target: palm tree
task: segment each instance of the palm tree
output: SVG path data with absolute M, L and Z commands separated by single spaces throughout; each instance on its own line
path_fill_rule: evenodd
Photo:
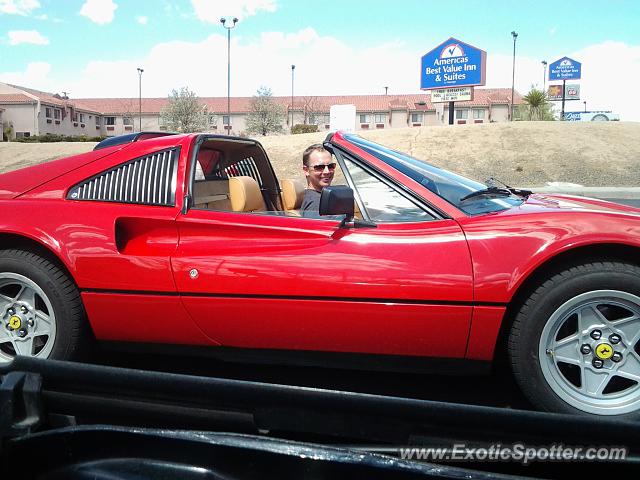
M 533 87 L 523 98 L 524 107 L 523 112 L 524 119 L 537 121 L 540 120 L 553 120 L 553 115 L 551 111 L 551 106 L 547 98 L 546 93 Z

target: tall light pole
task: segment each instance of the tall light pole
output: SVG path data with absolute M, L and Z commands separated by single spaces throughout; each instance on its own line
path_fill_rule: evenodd
M 231 29 L 233 29 L 238 21 L 238 18 L 234 17 L 232 20 L 232 24 L 228 26 L 226 23 L 226 18 L 222 17 L 220 21 L 223 27 L 227 29 L 228 35 L 228 83 L 227 106 L 227 118 L 228 122 L 227 127 L 227 134 L 230 135 L 231 128 L 230 107 L 230 35 Z
M 512 74 L 512 78 L 511 101 L 511 105 L 510 120 L 513 121 L 514 105 L 514 93 L 515 71 L 515 60 L 516 44 L 516 40 L 518 35 L 516 31 L 512 31 L 511 34 L 513 38 L 513 57 Z
M 141 133 L 142 129 L 142 116 L 141 97 L 141 82 L 142 74 L 144 71 L 143 69 L 138 67 L 137 69 L 139 76 L 139 130 Z
M 543 66 L 543 94 L 546 90 L 546 76 L 547 62 L 548 61 L 544 60 L 541 62 Z
M 291 66 L 291 86 L 292 84 L 291 91 L 291 128 L 293 128 L 294 116 L 293 108 L 294 102 L 294 76 L 295 66 L 293 63 Z

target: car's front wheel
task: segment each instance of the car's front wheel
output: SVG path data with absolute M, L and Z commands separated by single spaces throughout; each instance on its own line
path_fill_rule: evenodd
M 524 303 L 514 321 L 509 338 L 508 349 L 515 378 L 524 393 L 535 406 L 545 410 L 559 412 L 640 417 L 640 268 L 634 265 L 616 262 L 595 262 L 569 268 L 547 280 L 535 290 Z
M 52 262 L 29 251 L 13 249 L 0 251 L 0 363 L 8 362 L 17 355 L 58 359 L 70 359 L 75 357 L 86 338 L 86 325 L 84 311 L 78 290 L 73 282 L 64 271 Z

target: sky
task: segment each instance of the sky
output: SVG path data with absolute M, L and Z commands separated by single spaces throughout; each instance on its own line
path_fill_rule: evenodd
M 227 31 L 219 22 L 223 15 L 240 19 L 231 32 L 231 96 L 253 96 L 261 85 L 270 88 L 274 95 L 291 96 L 292 83 L 291 65 L 295 65 L 293 84 L 295 95 L 332 95 L 383 94 L 387 86 L 389 94 L 420 93 L 420 57 L 452 36 L 487 52 L 486 87 L 511 87 L 513 52 L 512 31 L 516 31 L 515 89 L 523 94 L 546 83 L 542 61 L 552 62 L 566 56 L 582 62 L 581 100 L 567 102 L 566 111 L 589 110 L 613 110 L 624 120 L 640 121 L 640 0 L 487 1 L 375 0 L 172 0 L 0 0 L 0 81 L 56 93 L 66 92 L 71 98 L 138 97 L 139 81 L 137 68 L 142 68 L 142 96 L 147 97 L 167 97 L 173 89 L 187 87 L 200 96 L 227 96 Z

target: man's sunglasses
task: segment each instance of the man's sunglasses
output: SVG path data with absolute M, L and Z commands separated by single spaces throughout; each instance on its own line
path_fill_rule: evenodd
M 322 164 L 310 166 L 308 167 L 311 168 L 316 172 L 322 172 L 324 171 L 325 167 L 329 169 L 331 171 L 335 170 L 337 164 L 335 163 L 331 163 L 327 164 Z

